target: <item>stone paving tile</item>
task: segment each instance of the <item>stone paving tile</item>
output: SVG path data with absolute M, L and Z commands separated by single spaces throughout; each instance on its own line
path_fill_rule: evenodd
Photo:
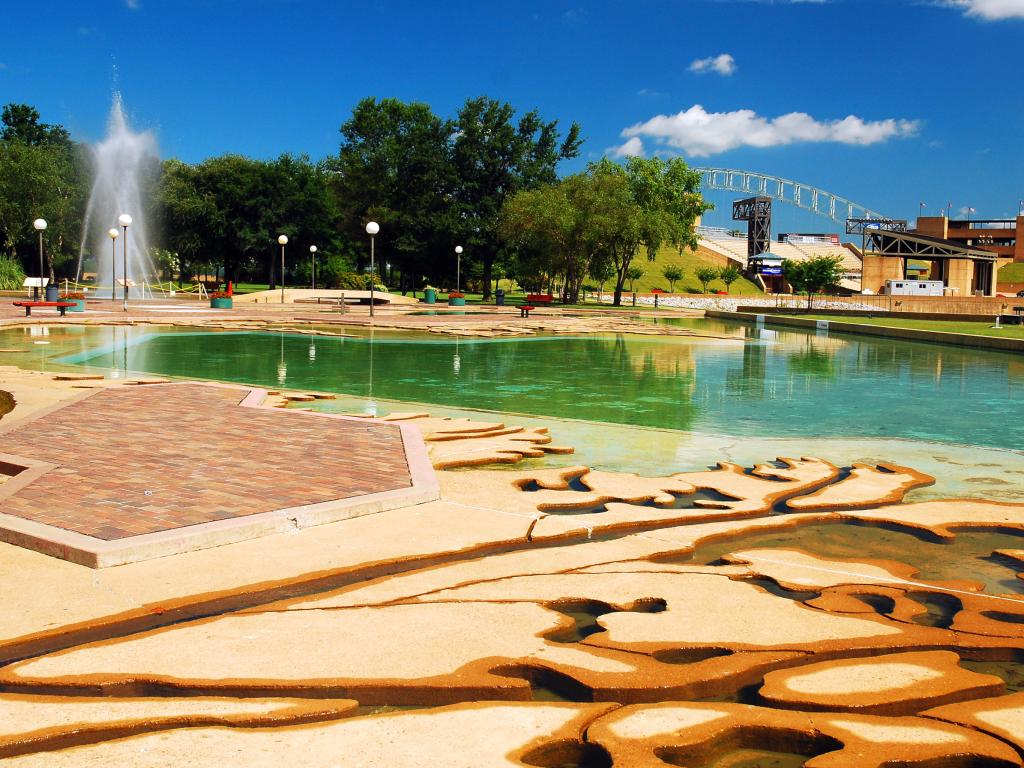
M 343 420 L 237 406 L 249 390 L 193 384 L 170 384 L 157 387 L 108 388 L 0 436 L 3 452 L 62 465 L 0 502 L 0 512 L 106 540 L 112 540 L 291 507 L 410 487 L 411 481 L 400 430 L 392 425 Z

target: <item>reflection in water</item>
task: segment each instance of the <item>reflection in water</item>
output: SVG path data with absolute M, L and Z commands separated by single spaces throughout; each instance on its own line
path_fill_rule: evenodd
M 736 341 L 712 341 L 670 337 L 609 336 L 463 340 L 372 331 L 360 338 L 318 337 L 263 333 L 186 332 L 147 333 L 141 329 L 117 328 L 116 350 L 110 349 L 109 329 L 88 329 L 62 351 L 47 346 L 45 354 L 94 349 L 71 360 L 100 367 L 276 386 L 324 390 L 358 397 L 523 414 L 742 436 L 903 438 L 1019 449 L 1024 443 L 1024 366 L 1012 355 L 866 337 L 843 337 L 784 331 L 766 334 L 765 330 L 704 320 L 684 324 L 735 337 Z

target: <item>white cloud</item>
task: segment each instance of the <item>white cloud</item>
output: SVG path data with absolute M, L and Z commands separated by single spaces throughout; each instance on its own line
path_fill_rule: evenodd
M 947 7 L 963 9 L 965 15 L 982 19 L 988 21 L 993 21 L 1011 19 L 1024 19 L 1024 0 L 940 0 L 940 4 Z
M 706 74 L 710 72 L 714 72 L 723 76 L 730 76 L 738 69 L 733 56 L 727 53 L 724 53 L 717 56 L 699 59 L 692 62 L 689 67 L 689 71 L 700 74 Z
M 125 4 L 128 9 L 133 10 L 138 10 L 141 6 L 141 0 L 125 0 Z
M 631 156 L 644 157 L 645 151 L 642 140 L 638 137 L 633 137 L 628 139 L 622 144 L 618 146 L 609 148 L 605 153 L 613 157 L 618 158 Z
M 752 110 L 743 109 L 730 112 L 709 113 L 699 104 L 673 115 L 659 115 L 624 129 L 620 135 L 631 140 L 645 137 L 674 150 L 681 150 L 692 157 L 704 157 L 745 146 L 763 148 L 809 142 L 829 142 L 864 146 L 915 135 L 920 127 L 918 121 L 892 118 L 878 121 L 866 121 L 859 117 L 851 115 L 842 119 L 819 121 L 805 113 L 795 112 L 772 118 L 761 117 Z M 628 141 L 618 149 L 637 148 Z

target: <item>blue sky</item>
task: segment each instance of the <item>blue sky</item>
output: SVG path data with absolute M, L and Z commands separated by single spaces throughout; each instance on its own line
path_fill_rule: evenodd
M 338 149 L 338 128 L 361 97 L 373 95 L 429 102 L 439 114 L 448 115 L 467 97 L 485 94 L 584 127 L 584 156 L 563 169 L 573 171 L 608 151 L 673 152 L 697 164 L 755 170 L 813 184 L 894 216 L 915 217 L 922 201 L 931 214 L 952 201 L 953 211 L 972 205 L 979 217 L 1015 215 L 1024 196 L 1024 105 L 1020 84 L 1024 61 L 1024 0 L 633 0 L 629 2 L 427 2 L 280 0 L 53 0 L 45 4 L 9 3 L 4 13 L 7 32 L 0 54 L 0 101 L 33 103 L 47 121 L 64 123 L 82 141 L 101 138 L 116 81 L 135 126 L 155 131 L 163 154 L 193 161 L 231 151 L 267 158 L 286 151 L 321 157 Z M 783 227 L 828 229 L 825 220 L 789 213 Z M 728 193 L 710 196 L 720 209 L 708 223 L 727 224 Z

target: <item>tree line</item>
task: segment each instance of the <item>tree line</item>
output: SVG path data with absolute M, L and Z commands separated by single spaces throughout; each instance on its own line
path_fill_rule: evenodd
M 694 220 L 709 208 L 699 194 L 699 177 L 680 159 L 632 158 L 621 164 L 606 159 L 588 165 L 583 172 L 559 178 L 560 163 L 579 156 L 583 138 L 576 122 L 564 129 L 535 110 L 519 113 L 512 105 L 488 97 L 470 98 L 450 118 L 437 115 L 428 104 L 370 97 L 359 102 L 341 127 L 338 152 L 319 160 L 288 153 L 267 161 L 229 153 L 192 164 L 171 158 L 155 165 L 148 210 L 140 212 L 151 224 L 154 263 L 188 276 L 216 271 L 226 281 L 310 283 L 309 245 L 318 247 L 318 285 L 336 284 L 368 268 L 366 221 L 378 221 L 377 250 L 389 284 L 402 291 L 419 290 L 426 282 L 454 286 L 456 245 L 463 245 L 462 270 L 469 285 L 489 297 L 498 277 L 514 278 L 524 286 L 561 292 L 566 300 L 576 300 L 585 279 L 614 280 L 617 302 L 631 264 L 642 255 L 652 256 L 662 244 L 695 248 Z M 44 124 L 32 106 L 11 104 L 4 108 L 0 147 L 0 239 L 3 255 L 32 275 L 36 247 L 32 219 L 47 218 L 46 243 L 57 277 L 75 277 L 91 173 L 89 151 L 60 126 Z M 286 275 L 280 275 L 277 236 L 288 235 Z

